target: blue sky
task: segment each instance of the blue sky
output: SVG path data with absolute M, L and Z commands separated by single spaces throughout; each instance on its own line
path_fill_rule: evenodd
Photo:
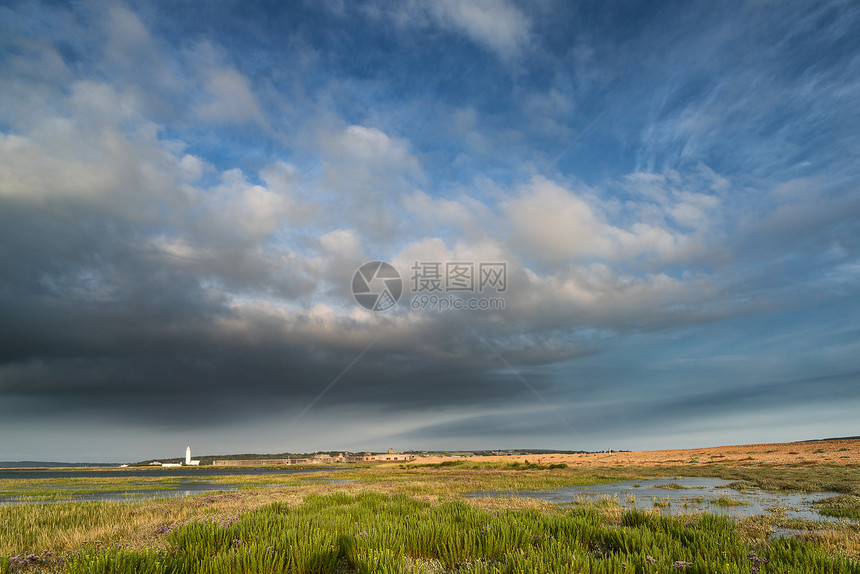
M 0 9 L 0 455 L 0 459 L 121 461 L 176 454 L 191 443 L 196 453 L 475 448 L 641 449 L 702 446 L 856 435 L 860 393 L 858 166 L 860 128 L 860 8 L 851 2 L 627 3 L 481 1 L 330 2 L 5 2 Z M 357 306 L 350 290 L 356 269 L 370 259 L 392 262 L 408 284 L 413 262 L 505 262 L 504 310 L 411 310 L 409 288 L 394 308 L 374 313 Z

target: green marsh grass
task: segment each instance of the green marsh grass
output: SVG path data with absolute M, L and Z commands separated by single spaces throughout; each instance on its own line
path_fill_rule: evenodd
M 527 491 L 665 476 L 714 476 L 769 490 L 833 491 L 855 496 L 822 501 L 821 508 L 853 517 L 860 488 L 856 467 L 736 467 L 720 464 L 690 467 L 560 468 L 510 468 L 503 465 L 465 463 L 451 466 L 382 465 L 349 467 L 345 470 L 304 475 L 240 475 L 204 478 L 207 482 L 244 487 L 228 493 L 213 493 L 185 498 L 126 502 L 81 502 L 0 506 L 0 574 L 11 571 L 8 557 L 51 550 L 61 555 L 66 566 L 55 571 L 84 572 L 623 572 L 670 572 L 676 559 L 694 563 L 682 572 L 750 572 L 746 553 L 753 549 L 771 561 L 761 571 L 860 573 L 860 524 L 804 523 L 802 539 L 768 540 L 775 527 L 792 528 L 794 523 L 778 514 L 735 522 L 709 513 L 679 517 L 659 516 L 659 511 L 621 510 L 617 500 L 560 505 L 526 498 L 485 498 L 464 500 L 464 494 L 480 490 Z M 306 480 L 310 478 L 348 480 L 337 484 Z M 107 489 L 112 478 L 95 485 Z M 645 561 L 649 554 L 658 562 Z
M 133 491 L 145 491 L 164 490 L 175 488 L 181 480 L 192 483 L 193 479 L 182 479 L 171 477 L 103 477 L 84 478 L 70 477 L 68 478 L 40 478 L 23 480 L 17 479 L 0 479 L 0 496 L 7 497 L 21 496 L 36 499 L 41 498 L 50 499 L 122 490 Z
M 815 502 L 813 506 L 822 514 L 825 515 L 840 518 L 846 518 L 854 520 L 860 520 L 860 496 L 847 494 L 831 497 Z
M 711 504 L 716 506 L 727 507 L 742 506 L 750 504 L 742 500 L 735 499 L 725 495 L 723 495 L 714 499 L 710 501 Z
M 291 572 L 298 573 L 348 572 L 364 573 L 421 571 L 423 565 L 432 565 L 440 572 L 512 573 L 517 572 L 588 572 L 592 573 L 672 571 L 677 561 L 691 562 L 684 572 L 750 572 L 750 551 L 766 559 L 769 572 L 860 573 L 860 567 L 849 558 L 829 553 L 813 543 L 794 540 L 777 540 L 752 548 L 733 521 L 709 514 L 692 517 L 669 517 L 636 510 L 620 513 L 617 519 L 609 519 L 596 508 L 589 507 L 548 510 L 508 510 L 490 513 L 459 500 L 436 504 L 404 495 L 334 493 L 310 496 L 300 505 L 273 503 L 247 513 L 232 524 L 198 520 L 178 527 L 162 536 L 163 549 L 86 549 L 71 554 L 65 559 L 69 574 L 89 574 L 98 572 L 207 573 L 233 573 Z
M 669 483 L 665 484 L 659 485 L 654 485 L 653 488 L 665 489 L 672 490 L 691 489 L 696 487 L 689 487 L 676 483 Z
M 0 506 L 0 556 L 30 553 L 38 554 L 46 550 L 60 552 L 76 548 L 88 541 L 100 540 L 106 543 L 126 542 L 135 535 L 140 526 L 163 522 L 177 522 L 191 518 L 196 513 L 191 505 L 165 503 L 161 504 L 138 504 L 122 502 L 61 502 L 6 505 Z

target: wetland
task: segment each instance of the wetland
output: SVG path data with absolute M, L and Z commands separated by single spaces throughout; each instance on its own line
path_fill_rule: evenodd
M 160 469 L 172 474 L 96 470 L 5 476 L 0 480 L 3 494 L 29 492 L 30 500 L 0 506 L 0 573 L 23 572 L 91 573 L 100 572 L 260 572 L 331 573 L 352 572 L 740 572 L 860 573 L 860 483 L 856 466 L 807 465 L 769 466 L 741 464 L 603 467 L 545 466 L 459 460 L 435 464 L 376 464 L 307 469 Z M 188 483 L 207 488 L 207 492 L 118 500 L 40 500 L 39 496 L 67 496 L 69 492 L 170 491 Z

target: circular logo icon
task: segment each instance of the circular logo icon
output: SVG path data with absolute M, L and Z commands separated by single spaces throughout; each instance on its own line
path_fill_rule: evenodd
M 357 303 L 367 310 L 376 311 L 384 311 L 394 306 L 400 298 L 403 288 L 403 282 L 397 270 L 389 263 L 382 261 L 371 261 L 364 264 L 355 272 L 352 283 L 352 293 Z

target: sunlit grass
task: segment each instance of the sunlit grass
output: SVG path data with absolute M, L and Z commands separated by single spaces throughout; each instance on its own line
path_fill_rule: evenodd
M 815 503 L 814 505 L 818 510 L 823 515 L 841 518 L 847 518 L 855 520 L 860 520 L 860 496 L 848 494 L 829 497 Z
M 0 506 L 0 555 L 22 554 L 29 553 L 38 554 L 46 550 L 60 552 L 80 547 L 85 542 L 97 540 L 107 543 L 127 542 L 138 534 L 139 527 L 162 522 L 176 522 L 188 519 L 199 514 L 189 505 L 165 503 L 161 504 L 148 503 L 143 505 L 120 502 L 69 502 L 44 504 L 23 504 Z
M 624 511 L 617 497 L 603 497 L 561 506 L 531 498 L 464 498 L 474 491 L 534 491 L 660 476 L 715 476 L 773 490 L 829 490 L 852 493 L 860 491 L 856 469 L 840 467 L 749 468 L 745 467 L 527 468 L 497 465 L 416 467 L 393 465 L 350 466 L 343 470 L 303 474 L 231 475 L 200 479 L 240 490 L 185 498 L 121 502 L 81 502 L 0 506 L 0 558 L 0 574 L 10 571 L 9 557 L 57 552 L 57 559 L 41 559 L 43 571 L 97 572 L 292 572 L 554 572 L 644 572 L 644 556 L 654 556 L 657 571 L 673 571 L 674 560 L 694 562 L 686 572 L 749 572 L 744 553 L 754 548 L 769 559 L 769 570 L 799 572 L 860 572 L 855 561 L 860 551 L 860 525 L 799 521 L 777 514 L 735 522 L 708 514 L 661 518 L 659 510 Z M 165 477 L 155 480 L 123 477 L 96 479 L 91 490 L 112 490 L 132 482 L 156 488 L 178 479 Z M 822 501 L 819 509 L 835 516 L 854 517 L 857 494 Z M 804 533 L 801 540 L 768 540 L 775 528 L 795 528 Z M 75 479 L 72 488 L 84 490 L 91 479 Z M 27 481 L 32 492 L 45 487 L 45 482 Z M 510 542 L 497 546 L 487 531 Z M 579 532 L 559 538 L 554 532 Z M 734 558 L 722 563 L 723 553 Z
M 182 479 L 174 477 L 97 477 L 89 478 L 70 477 L 66 478 L 0 479 L 0 497 L 24 496 L 29 497 L 56 497 L 65 495 L 70 496 L 123 490 L 132 491 L 141 491 L 164 490 L 175 488 L 181 481 L 190 482 L 196 479 Z
M 684 486 L 680 484 L 672 482 L 674 483 L 661 484 L 657 485 L 653 485 L 653 488 L 672 490 L 684 490 L 696 488 L 697 487 L 692 487 Z
M 724 495 L 711 500 L 710 502 L 712 505 L 724 507 L 731 507 L 749 505 L 749 503 L 742 500 L 735 499 Z
M 161 536 L 161 549 L 94 548 L 73 553 L 67 557 L 67 571 L 73 574 L 101 572 L 216 573 L 247 572 L 417 572 L 430 565 L 442 572 L 618 572 L 671 571 L 680 561 L 689 565 L 691 572 L 749 572 L 752 555 L 766 559 L 770 571 L 856 573 L 859 566 L 848 558 L 831 554 L 814 543 L 794 540 L 776 540 L 753 548 L 732 521 L 711 514 L 690 518 L 668 517 L 641 511 L 627 511 L 609 519 L 595 507 L 535 510 L 484 511 L 459 500 L 437 504 L 407 496 L 367 493 L 354 496 L 339 493 L 308 497 L 302 505 L 275 503 L 251 511 L 232 524 L 198 520 L 181 526 Z

